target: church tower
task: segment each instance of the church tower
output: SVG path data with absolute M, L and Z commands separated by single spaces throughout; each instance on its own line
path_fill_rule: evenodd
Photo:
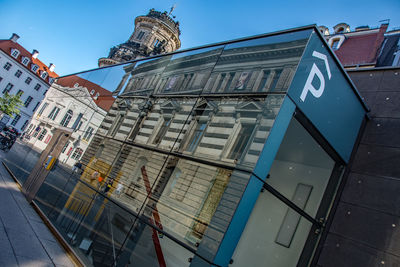
M 150 56 L 165 53 L 172 52 L 180 48 L 181 44 L 179 37 L 180 33 L 179 24 L 171 14 L 174 8 L 171 8 L 171 12 L 161 12 L 151 9 L 147 15 L 135 17 L 135 27 L 134 31 L 127 42 L 121 44 L 110 49 L 108 57 L 99 59 L 98 62 L 99 67 L 101 67 Z

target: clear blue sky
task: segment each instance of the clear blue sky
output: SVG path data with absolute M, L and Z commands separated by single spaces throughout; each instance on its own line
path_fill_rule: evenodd
M 97 67 L 98 58 L 107 56 L 110 48 L 127 40 L 133 31 L 134 27 L 134 18 L 139 15 L 146 15 L 151 8 L 161 11 L 169 11 L 170 7 L 176 3 L 176 8 L 173 13 L 180 22 L 182 48 L 187 48 L 253 35 L 312 24 L 324 25 L 330 28 L 341 22 L 347 22 L 353 29 L 360 25 L 379 26 L 381 20 L 390 19 L 389 29 L 400 26 L 400 0 L 376 0 L 304 1 L 230 0 L 162 0 L 157 1 L 151 0 L 144 1 L 134 0 L 79 0 L 38 1 L 26 0 L 0 0 L 0 39 L 8 39 L 13 32 L 20 35 L 19 43 L 30 51 L 36 49 L 40 52 L 39 57 L 44 63 L 55 63 L 58 75 L 65 75 Z

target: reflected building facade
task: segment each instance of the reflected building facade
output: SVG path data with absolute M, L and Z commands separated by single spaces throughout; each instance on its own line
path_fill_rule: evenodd
M 274 34 L 268 34 L 136 61 L 112 67 L 119 76 L 107 75 L 107 79 L 120 81 L 113 93 L 118 96 L 93 138 L 82 158 L 84 171 L 63 204 L 52 209 L 50 219 L 82 256 L 86 264 L 96 266 L 239 266 L 246 264 L 260 266 L 266 263 L 265 256 L 276 266 L 306 266 L 314 260 L 313 256 L 346 164 L 365 115 L 365 108 L 320 35 L 317 28 L 307 27 Z M 309 81 L 311 70 L 324 67 L 324 61 L 313 63 L 316 49 L 327 58 L 334 84 L 326 82 L 328 94 L 344 90 L 351 102 L 336 102 L 338 98 L 330 95 L 324 107 L 337 109 L 339 119 L 332 118 L 319 121 L 320 108 L 310 111 L 301 105 L 318 106 L 320 102 L 313 103 L 312 90 L 302 102 L 297 94 Z M 349 146 L 339 147 L 323 129 L 333 124 L 336 132 L 333 136 L 339 139 L 345 136 Z M 44 190 L 38 192 L 36 199 L 46 210 L 50 205 L 51 194 Z M 337 105 L 344 111 L 351 106 L 352 111 L 344 120 Z M 93 70 L 87 77 L 96 77 L 105 69 Z M 353 127 L 341 127 L 342 122 Z

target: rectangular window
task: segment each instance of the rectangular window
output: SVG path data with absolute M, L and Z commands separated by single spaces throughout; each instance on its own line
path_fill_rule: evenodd
M 194 152 L 197 147 L 199 144 L 201 139 L 204 134 L 207 124 L 207 122 L 201 122 L 199 121 L 193 134 L 188 144 L 187 151 L 190 152 Z
M 28 124 L 29 120 L 26 120 L 22 126 L 21 128 L 21 132 L 22 130 L 23 132 Z
M 270 71 L 268 70 L 264 70 L 263 73 L 262 80 L 261 78 L 260 84 L 257 91 L 260 92 L 264 91 L 268 80 L 269 74 L 270 76 Z
M 21 117 L 20 115 L 16 115 L 12 122 L 11 123 L 12 126 L 15 126 Z
M 36 73 L 39 68 L 40 67 L 34 64 L 33 66 L 32 64 L 31 70 Z
M 143 38 L 144 34 L 144 33 L 142 30 L 138 35 L 137 39 L 140 40 Z
M 78 127 L 77 125 L 76 131 L 80 130 L 81 127 L 83 123 L 81 120 L 78 124 Z
M 44 110 L 46 109 L 49 104 L 45 102 L 38 113 L 39 116 L 43 114 Z
M 158 132 L 157 133 L 156 137 L 154 138 L 153 143 L 154 144 L 158 145 L 161 141 L 162 139 L 165 135 L 168 129 L 171 122 L 171 118 L 164 118 L 163 124 L 161 126 Z
M 43 129 L 38 138 L 38 140 L 42 141 L 46 134 L 47 134 L 47 130 L 45 129 Z
M 40 102 L 37 102 L 37 103 L 34 107 L 32 111 L 35 112 L 38 107 L 40 104 Z
M 48 72 L 44 72 L 41 74 L 41 78 L 44 79 L 46 78 L 48 74 L 46 73 Z
M 282 72 L 282 69 L 278 70 L 277 71 L 276 69 L 275 74 L 273 78 L 273 80 L 270 87 L 270 91 L 274 91 L 275 88 L 277 84 L 279 79 Z
M 16 95 L 20 97 L 23 95 L 24 91 L 22 90 L 18 90 L 17 94 Z
M 89 126 L 84 135 L 82 138 L 83 140 L 88 141 L 89 141 L 92 135 L 94 130 L 93 128 Z
M 241 127 L 239 134 L 238 134 L 234 145 L 229 155 L 228 156 L 229 159 L 235 159 L 239 160 L 240 156 L 245 153 L 246 146 L 250 139 L 252 134 L 255 127 L 255 125 L 253 124 L 242 124 Z
M 83 116 L 82 112 L 81 114 L 80 112 L 77 118 L 72 126 L 72 129 L 77 130 L 78 130 L 77 128 L 79 124 L 80 123 Z
M 15 74 L 15 76 L 19 78 L 22 74 L 22 71 L 21 70 L 17 70 Z
M 28 77 L 27 77 L 25 81 L 26 84 L 30 84 L 32 80 L 32 78 Z
M 10 83 L 9 82 L 5 88 L 2 93 L 5 94 L 6 92 L 9 93 L 13 87 L 13 84 Z
M 109 131 L 110 135 L 115 136 L 115 135 L 119 129 L 124 119 L 124 115 L 120 115 L 119 119 L 116 121 L 115 122 L 113 126 L 111 127 Z
M 38 83 L 37 83 L 34 88 L 37 92 L 41 87 L 42 86 Z
M 18 57 L 20 53 L 17 49 L 13 49 L 11 55 L 15 58 L 17 58 Z
M 48 117 L 49 118 L 54 121 L 56 118 L 60 110 L 60 108 L 56 107 L 54 107 L 52 111 L 50 113 Z
M 340 40 L 334 40 L 332 44 L 332 48 L 333 50 L 337 50 Z
M 22 61 L 22 64 L 26 66 L 27 66 L 30 60 L 28 58 L 24 57 Z
M 8 72 L 12 66 L 12 64 L 8 62 L 4 65 L 4 70 L 5 68 Z
M 24 106 L 27 107 L 28 107 L 33 99 L 31 96 L 28 96 L 28 97 L 24 103 Z
M 64 146 L 61 152 L 61 153 L 65 153 L 66 150 L 69 145 L 69 142 L 67 142 Z

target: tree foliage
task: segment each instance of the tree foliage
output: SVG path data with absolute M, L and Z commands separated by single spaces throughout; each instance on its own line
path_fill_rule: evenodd
M 22 107 L 22 101 L 20 100 L 20 96 L 16 95 L 11 95 L 7 93 L 6 91 L 2 97 L 0 97 L 0 112 L 1 112 L 10 116 L 10 117 L 14 117 L 14 114 L 17 115 L 20 113 L 20 107 Z

